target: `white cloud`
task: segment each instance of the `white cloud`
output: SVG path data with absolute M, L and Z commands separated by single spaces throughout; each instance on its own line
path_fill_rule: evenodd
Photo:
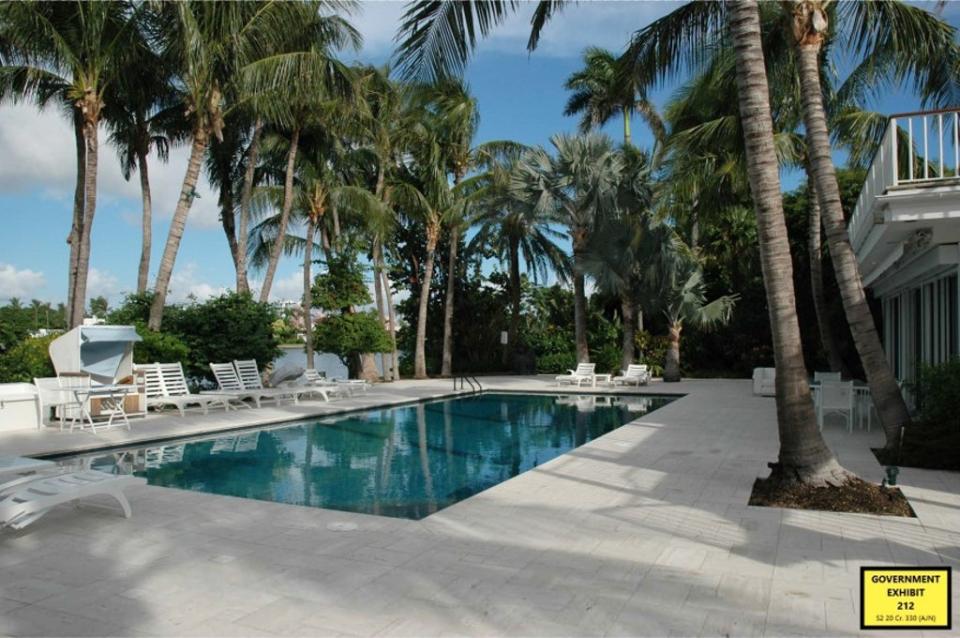
M 226 287 L 213 285 L 204 281 L 196 263 L 190 262 L 181 267 L 175 267 L 170 282 L 168 292 L 168 302 L 183 302 L 194 298 L 201 301 L 213 296 L 217 296 L 226 292 Z
M 270 292 L 269 299 L 274 302 L 279 301 L 299 301 L 303 295 L 303 268 L 301 267 L 295 271 L 284 277 L 275 277 Z M 256 290 L 262 286 L 262 282 L 256 282 Z M 316 275 L 316 268 L 313 268 L 313 274 Z M 253 281 L 250 286 L 254 286 Z
M 3 103 L 0 107 L 0 147 L 4 153 L 4 161 L 0 163 L 0 192 L 20 192 L 40 188 L 44 196 L 70 205 L 75 184 L 76 158 L 73 133 L 65 117 L 55 109 L 38 110 L 31 105 Z M 128 217 L 139 219 L 141 197 L 138 177 L 134 175 L 129 182 L 123 179 L 115 149 L 107 142 L 106 132 L 101 128 L 99 150 L 98 201 L 105 203 L 122 202 L 126 210 L 133 211 Z M 158 220 L 171 218 L 178 199 L 189 153 L 189 146 L 184 145 L 171 149 L 169 162 L 161 163 L 154 157 L 150 157 L 149 166 L 154 215 Z M 202 174 L 197 190 L 199 195 L 191 209 L 188 223 L 194 228 L 208 228 L 218 226 L 217 197 Z
M 0 263 L 0 300 L 7 300 L 13 297 L 24 298 L 32 298 L 37 296 L 37 291 L 47 285 L 43 273 L 27 269 L 19 269 L 10 264 Z
M 123 290 L 117 277 L 111 273 L 91 267 L 88 272 L 87 285 L 87 299 L 102 296 L 113 302 L 117 301 Z

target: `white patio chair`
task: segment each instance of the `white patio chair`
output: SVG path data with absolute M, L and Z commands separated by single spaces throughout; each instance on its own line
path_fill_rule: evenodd
M 258 390 L 271 393 L 270 396 L 276 400 L 282 397 L 289 397 L 297 404 L 301 396 L 313 393 L 313 389 L 308 389 L 295 387 L 267 388 L 263 386 L 262 379 L 256 360 L 235 360 L 233 364 L 243 389 L 248 390 Z M 325 400 L 329 400 L 325 393 L 321 393 Z
M 765 396 L 775 396 L 776 392 L 775 384 L 776 374 L 775 368 L 755 368 L 753 372 L 753 391 L 754 395 Z
M 0 527 L 9 527 L 19 530 L 32 523 L 58 505 L 75 501 L 87 497 L 103 495 L 110 496 L 118 502 L 126 518 L 130 517 L 131 509 L 128 501 L 123 493 L 124 488 L 131 485 L 145 485 L 147 480 L 130 475 L 115 475 L 93 470 L 51 476 L 47 475 L 29 475 L 0 485 Z
M 330 393 L 351 397 L 356 386 L 348 381 L 336 380 L 328 379 L 319 373 L 316 369 L 309 368 L 303 371 L 303 378 L 307 387 L 313 387 L 325 390 Z
M 613 385 L 633 385 L 638 386 L 643 385 L 647 385 L 650 377 L 647 364 L 630 364 L 627 369 L 619 376 L 613 377 L 611 381 Z
M 568 374 L 564 375 L 559 375 L 554 378 L 558 386 L 566 383 L 579 386 L 584 383 L 593 384 L 596 364 L 592 363 L 580 363 L 575 370 L 568 370 Z
M 814 371 L 814 382 L 841 382 L 842 380 L 841 373 L 837 372 L 828 372 Z
M 38 398 L 41 426 L 46 424 L 45 418 L 50 416 L 51 407 L 55 410 L 54 416 L 59 422 L 59 428 L 63 432 L 65 422 L 69 419 L 71 432 L 76 427 L 84 428 L 84 421 L 92 421 L 89 412 L 89 402 L 79 402 L 73 389 L 90 387 L 90 376 L 75 376 L 73 377 L 58 377 L 34 378 L 33 381 L 38 391 Z
M 232 402 L 246 406 L 240 401 L 229 395 L 206 394 L 204 395 L 189 393 L 181 363 L 164 363 L 143 364 L 135 366 L 135 371 L 143 375 L 146 398 L 148 408 L 152 406 L 161 409 L 166 406 L 173 406 L 178 410 L 181 417 L 185 415 L 185 408 L 190 405 L 196 405 L 202 409 L 203 414 L 207 414 L 210 405 L 219 406 L 229 411 Z
M 240 401 L 252 400 L 259 409 L 264 399 L 278 400 L 278 394 L 272 390 L 266 389 L 245 389 L 232 363 L 210 363 L 210 367 L 218 384 L 218 389 L 213 391 L 201 391 L 201 394 L 228 395 Z M 292 395 L 288 392 L 280 395 L 288 397 Z
M 819 428 L 823 429 L 826 416 L 830 414 L 839 414 L 845 418 L 848 431 L 852 432 L 853 427 L 854 405 L 855 400 L 853 382 L 832 382 L 828 381 L 820 383 L 819 401 L 817 407 L 817 416 Z

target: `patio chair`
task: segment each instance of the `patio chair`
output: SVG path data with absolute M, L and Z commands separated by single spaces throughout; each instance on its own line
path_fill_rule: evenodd
M 271 392 L 274 399 L 282 397 L 290 397 L 296 405 L 302 395 L 319 392 L 327 402 L 329 399 L 325 392 L 300 387 L 264 388 L 261 375 L 256 360 L 235 360 L 233 364 L 242 387 L 246 390 L 258 390 Z
M 614 386 L 619 385 L 632 385 L 639 386 L 648 384 L 650 377 L 647 364 L 629 364 L 627 370 L 622 371 L 622 375 L 613 377 L 611 381 Z
M 329 379 L 319 373 L 316 369 L 309 368 L 304 371 L 302 375 L 307 387 L 314 387 L 323 389 L 333 393 L 341 395 L 352 396 L 354 390 L 359 389 L 358 385 L 349 381 Z M 360 381 L 361 384 L 368 385 L 366 381 Z
M 580 363 L 575 370 L 568 370 L 568 374 L 564 375 L 559 375 L 554 378 L 558 386 L 567 383 L 579 386 L 584 383 L 593 384 L 596 364 L 592 363 Z
M 21 529 L 32 523 L 58 505 L 75 501 L 83 498 L 102 495 L 109 496 L 118 502 L 126 518 L 130 517 L 131 509 L 128 501 L 123 493 L 124 488 L 131 485 L 145 485 L 147 480 L 130 475 L 115 475 L 93 470 L 50 476 L 46 475 L 29 475 L 0 485 L 0 527 L 9 527 L 16 530 Z
M 842 380 L 841 373 L 837 372 L 826 372 L 814 371 L 814 382 L 841 382 Z
M 233 364 L 229 363 L 210 363 L 210 367 L 218 384 L 218 389 L 211 391 L 201 391 L 201 394 L 226 395 L 241 401 L 252 400 L 258 408 L 262 406 L 262 401 L 268 399 L 276 401 L 282 397 L 292 397 L 296 400 L 295 396 L 288 391 L 282 391 L 278 392 L 272 389 L 246 389 L 242 383 Z
M 853 382 L 834 382 L 829 381 L 820 383 L 819 400 L 817 407 L 817 417 L 819 429 L 823 429 L 825 418 L 828 414 L 839 414 L 845 418 L 848 431 L 852 433 L 853 426 L 854 404 L 855 399 Z
M 775 396 L 776 392 L 775 384 L 776 374 L 775 368 L 755 368 L 753 372 L 753 394 L 760 396 Z
M 81 429 L 88 412 L 88 406 L 79 403 L 73 389 L 83 382 L 89 387 L 90 377 L 71 377 L 62 379 L 58 377 L 48 377 L 46 378 L 34 378 L 33 381 L 38 391 L 38 398 L 40 418 L 40 425 L 46 425 L 45 419 L 50 416 L 51 407 L 55 410 L 54 416 L 59 422 L 59 428 L 63 432 L 65 422 L 69 419 L 71 432 L 80 423 Z
M 210 405 L 219 406 L 229 411 L 232 402 L 247 405 L 229 395 L 204 394 L 206 395 L 189 393 L 181 363 L 163 363 L 144 364 L 135 366 L 135 371 L 143 375 L 147 406 L 161 409 L 167 406 L 173 406 L 178 410 L 181 417 L 185 416 L 185 408 L 189 405 L 198 405 L 202 410 L 203 414 L 207 414 Z

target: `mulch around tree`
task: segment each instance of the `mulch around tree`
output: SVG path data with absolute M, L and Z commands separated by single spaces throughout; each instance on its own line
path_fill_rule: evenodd
M 875 514 L 908 517 L 916 516 L 906 498 L 898 488 L 883 487 L 857 478 L 852 479 L 840 487 L 815 487 L 799 484 L 784 486 L 777 480 L 757 478 L 749 501 L 750 505 L 824 511 Z

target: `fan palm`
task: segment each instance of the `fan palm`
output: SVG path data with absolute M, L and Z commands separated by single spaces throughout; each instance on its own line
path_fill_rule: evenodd
M 116 81 L 127 57 L 135 56 L 142 43 L 136 36 L 137 24 L 135 7 L 128 2 L 90 3 L 77 1 L 60 3 L 25 2 L 4 4 L 0 10 L 0 95 L 18 100 L 32 100 L 41 106 L 55 100 L 69 113 L 74 125 L 78 162 L 72 227 L 68 239 L 70 254 L 68 293 L 68 322 L 71 327 L 81 324 L 84 316 L 92 226 L 96 210 L 99 141 L 98 134 L 106 91 Z
M 603 218 L 616 210 L 623 163 L 623 156 L 616 151 L 610 138 L 601 134 L 592 133 L 580 136 L 556 135 L 550 139 L 556 154 L 552 158 L 544 149 L 538 148 L 523 155 L 514 178 L 514 191 L 525 201 L 536 207 L 540 215 L 554 216 L 567 227 L 573 249 L 574 319 L 577 360 L 581 362 L 589 361 L 589 349 L 587 341 L 584 265 L 588 240 L 595 227 Z
M 170 279 L 196 189 L 202 160 L 211 138 L 222 139 L 225 116 L 239 105 L 226 102 L 224 96 L 263 96 L 278 86 L 296 87 L 309 84 L 327 69 L 331 39 L 331 24 L 342 21 L 335 13 L 351 7 L 348 3 L 318 1 L 301 3 L 287 3 L 276 0 L 259 2 L 237 3 L 180 2 L 162 5 L 160 11 L 162 55 L 174 65 L 178 87 L 188 108 L 191 130 L 191 150 L 183 183 L 158 271 L 148 325 L 153 331 L 160 328 Z

